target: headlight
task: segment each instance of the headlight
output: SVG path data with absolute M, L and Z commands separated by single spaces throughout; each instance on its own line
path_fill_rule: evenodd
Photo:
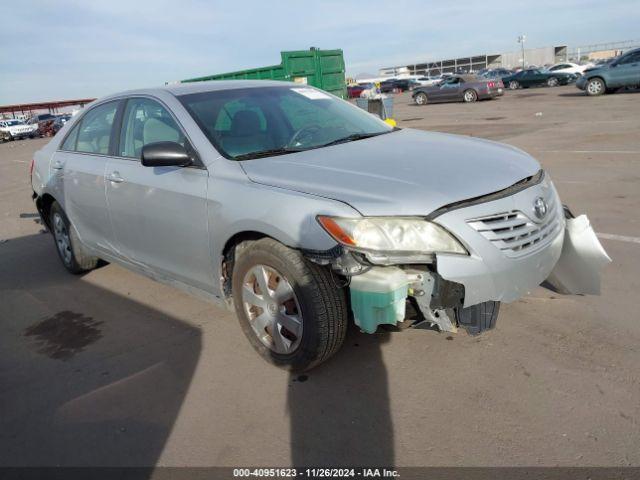
M 318 221 L 327 232 L 337 241 L 350 249 L 364 253 L 371 262 L 386 264 L 404 261 L 408 262 L 429 261 L 433 259 L 433 254 L 438 253 L 467 254 L 466 250 L 459 241 L 443 228 L 436 224 L 417 218 L 383 217 L 344 218 L 336 217 L 319 216 Z

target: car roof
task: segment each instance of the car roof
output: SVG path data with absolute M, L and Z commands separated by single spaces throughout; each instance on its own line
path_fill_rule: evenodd
M 154 95 L 163 92 L 168 92 L 176 96 L 214 91 L 228 90 L 245 88 L 284 87 L 303 87 L 306 86 L 298 83 L 282 81 L 262 80 L 212 80 L 210 81 L 202 81 L 171 84 L 157 87 L 131 90 L 120 92 L 101 98 L 101 102 L 107 99 L 133 95 Z

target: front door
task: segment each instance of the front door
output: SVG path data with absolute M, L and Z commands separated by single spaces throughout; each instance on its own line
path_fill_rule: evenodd
M 640 85 L 640 51 L 627 55 L 609 69 L 610 73 L 610 80 L 607 86 L 612 88 L 625 86 Z
M 451 77 L 441 84 L 439 90 L 437 98 L 440 101 L 451 101 L 460 98 L 459 90 L 460 88 L 460 78 L 456 77 Z
M 213 286 L 213 262 L 209 247 L 209 238 L 206 197 L 208 172 L 205 168 L 193 167 L 144 167 L 140 161 L 143 145 L 163 141 L 177 142 L 186 147 L 188 141 L 182 129 L 166 108 L 153 98 L 135 97 L 127 100 L 122 119 L 122 126 L 117 155 L 109 160 L 106 170 L 106 182 L 107 202 L 118 246 L 122 256 L 131 262 L 162 276 L 171 278 L 204 290 L 211 290 Z

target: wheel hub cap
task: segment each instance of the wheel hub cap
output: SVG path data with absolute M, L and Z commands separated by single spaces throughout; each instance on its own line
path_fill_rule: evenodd
M 57 212 L 53 218 L 54 233 L 57 246 L 61 256 L 66 264 L 70 264 L 72 256 L 71 244 L 67 228 L 61 216 Z
M 294 352 L 300 344 L 303 327 L 301 310 L 293 288 L 287 279 L 274 268 L 264 265 L 256 265 L 247 272 L 243 280 L 242 289 L 242 296 L 243 306 L 251 327 L 258 338 L 263 344 L 276 353 L 287 354 Z

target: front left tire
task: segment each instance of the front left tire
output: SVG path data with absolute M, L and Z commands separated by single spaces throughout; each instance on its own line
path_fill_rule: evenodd
M 547 85 L 550 87 L 555 87 L 559 85 L 559 79 L 556 77 L 549 77 L 547 81 Z
M 65 268 L 72 274 L 80 274 L 93 269 L 97 266 L 99 259 L 88 254 L 80 241 L 76 231 L 58 202 L 53 202 L 50 209 L 49 222 L 59 256 Z
M 301 253 L 269 238 L 254 241 L 244 248 L 237 248 L 232 277 L 232 292 L 235 309 L 244 333 L 256 351 L 267 361 L 282 368 L 297 372 L 306 371 L 325 361 L 337 352 L 344 342 L 348 319 L 348 311 L 345 289 L 338 286 L 331 271 L 326 267 L 320 266 L 305 259 Z

